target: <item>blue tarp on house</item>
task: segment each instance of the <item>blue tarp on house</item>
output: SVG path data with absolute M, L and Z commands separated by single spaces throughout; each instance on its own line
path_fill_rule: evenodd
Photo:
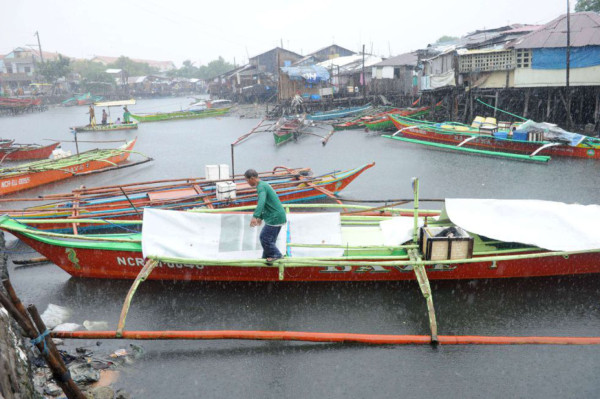
M 566 69 L 566 47 L 562 48 L 543 48 L 533 49 L 531 69 Z M 586 46 L 584 47 L 574 47 L 570 49 L 570 68 L 580 68 L 600 65 L 600 46 Z
M 286 74 L 292 80 L 304 80 L 309 83 L 316 83 L 324 81 L 328 81 L 330 77 L 329 72 L 326 68 L 316 65 L 312 65 L 310 66 L 284 67 L 281 68 L 282 72 Z

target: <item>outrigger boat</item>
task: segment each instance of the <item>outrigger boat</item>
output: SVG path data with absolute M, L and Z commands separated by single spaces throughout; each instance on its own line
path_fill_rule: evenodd
M 0 139 L 0 148 L 4 148 L 9 147 L 14 143 L 14 140 L 8 139 Z
M 292 140 L 296 139 L 302 134 L 302 130 L 307 128 L 307 125 L 305 123 L 305 115 L 291 118 L 285 117 L 280 118 L 273 128 L 273 135 L 276 146 L 284 144 Z
M 24 190 L 46 184 L 104 169 L 108 170 L 127 160 L 131 153 L 136 140 L 135 138 L 116 149 L 95 149 L 59 159 L 52 159 L 37 161 L 6 168 L 0 169 L 0 196 Z
M 183 210 L 204 207 L 211 209 L 251 205 L 255 205 L 257 201 L 256 190 L 248 185 L 242 176 L 236 176 L 233 180 L 236 198 L 218 199 L 217 186 L 220 180 L 208 180 L 199 178 L 140 183 L 125 185 L 94 188 L 84 188 L 63 194 L 51 194 L 42 198 L 30 199 L 30 201 L 52 201 L 47 205 L 34 206 L 19 210 L 0 209 L 0 214 L 5 214 L 22 219 L 37 219 L 80 218 L 132 220 L 140 220 L 146 207 L 175 210 Z M 261 179 L 269 183 L 284 204 L 321 199 L 326 197 L 333 198 L 366 170 L 374 166 L 374 162 L 354 169 L 317 176 L 310 176 L 310 169 L 291 169 L 277 166 L 273 171 L 260 173 Z M 66 227 L 60 223 L 54 224 L 34 224 L 37 228 L 55 230 Z M 81 231 L 93 227 L 98 228 L 98 225 L 82 224 L 75 226 L 68 226 L 68 231 Z M 20 203 L 28 199 L 18 199 Z
M 223 107 L 221 108 L 210 108 L 195 110 L 187 110 L 172 112 L 149 114 L 141 115 L 143 114 L 132 114 L 131 116 L 139 122 L 150 122 L 183 119 L 192 119 L 221 116 L 224 115 L 233 107 Z
M 169 211 L 146 208 L 141 233 L 88 235 L 84 234 L 61 234 L 36 229 L 7 216 L 0 217 L 0 229 L 13 234 L 72 276 L 113 279 L 144 279 L 210 281 L 387 281 L 418 279 L 422 287 L 428 280 L 501 278 L 572 275 L 600 272 L 600 237 L 595 230 L 600 222 L 600 206 L 556 203 L 548 201 L 518 200 L 447 199 L 439 217 L 419 217 L 418 194 L 415 194 L 415 207 L 412 217 L 365 216 L 335 212 L 289 212 L 298 208 L 350 207 L 350 205 L 287 205 L 288 221 L 276 244 L 286 256 L 270 265 L 261 257 L 261 249 L 258 237 L 260 229 L 249 228 L 251 213 L 245 213 L 250 207 L 221 210 Z M 85 223 L 139 225 L 142 221 L 76 220 L 62 220 L 64 224 Z M 367 209 L 355 204 L 354 208 Z M 45 222 L 41 219 L 30 223 Z
M 364 112 L 371 109 L 373 107 L 369 104 L 366 105 L 355 107 L 344 108 L 327 111 L 314 113 L 307 115 L 307 119 L 315 121 L 321 121 L 337 119 L 353 115 Z
M 433 145 L 448 149 L 503 156 L 528 160 L 547 162 L 553 156 L 600 159 L 600 139 L 569 132 L 551 124 L 526 121 L 511 131 L 511 124 L 505 125 L 504 129 L 475 127 L 452 122 L 442 123 L 437 123 L 413 119 L 396 115 L 389 115 L 398 131 L 394 135 L 385 137 L 427 145 Z
M 389 118 L 389 114 L 397 114 L 403 116 L 420 117 L 428 114 L 430 110 L 429 106 L 425 107 L 415 108 L 408 108 L 404 109 L 394 108 L 372 113 L 358 117 L 346 122 L 338 123 L 333 125 L 334 130 L 342 130 L 364 128 L 371 130 L 381 131 L 395 128 L 394 127 L 393 123 Z M 441 106 L 441 102 L 436 105 L 436 109 Z
M 61 144 L 58 142 L 45 146 L 37 144 L 13 144 L 8 147 L 0 147 L 0 163 L 4 161 L 16 161 L 25 160 L 44 159 L 50 157 L 51 153 Z
M 133 105 L 137 102 L 133 99 L 129 100 L 114 101 L 102 102 L 98 102 L 94 103 L 95 106 L 100 107 L 107 107 L 108 111 L 109 119 L 107 124 L 97 124 L 74 127 L 71 127 L 71 130 L 78 132 L 96 132 L 126 130 L 132 130 L 138 128 L 138 122 L 128 122 L 114 123 L 111 121 L 110 108 L 113 107 L 121 107 L 129 105 Z

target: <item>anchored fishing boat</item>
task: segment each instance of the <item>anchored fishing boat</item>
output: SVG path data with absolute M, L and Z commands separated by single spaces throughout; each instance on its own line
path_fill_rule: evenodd
M 129 105 L 133 105 L 137 102 L 133 99 L 129 100 L 100 102 L 95 102 L 93 106 L 102 107 L 106 107 L 108 110 L 108 123 L 104 124 L 91 124 L 83 126 L 71 127 L 71 130 L 78 132 L 94 132 L 128 130 L 138 129 L 138 122 L 128 122 L 122 121 L 116 122 L 112 122 L 111 117 L 111 113 L 110 111 L 112 107 L 123 107 Z
M 374 112 L 355 118 L 349 121 L 334 124 L 333 126 L 334 130 L 342 130 L 362 128 L 366 128 L 370 130 L 382 131 L 394 128 L 394 124 L 389 118 L 389 114 L 397 114 L 403 116 L 421 117 L 428 114 L 430 110 L 430 107 L 421 107 L 419 108 L 408 108 L 404 109 L 394 108 L 381 111 L 378 109 Z M 441 106 L 441 102 L 436 105 L 436 109 Z
M 556 156 L 600 159 L 600 139 L 566 131 L 556 126 L 551 124 L 528 121 L 521 124 L 513 130 L 510 123 L 498 129 L 497 125 L 475 127 L 452 122 L 444 123 L 437 123 L 413 119 L 396 115 L 389 115 L 398 131 L 394 136 L 383 137 L 429 145 L 434 142 L 446 149 L 479 153 L 485 153 L 489 155 L 506 155 L 511 158 L 515 158 L 515 154 L 519 154 L 519 159 L 547 162 L 550 156 Z
M 306 116 L 306 118 L 310 120 L 319 121 L 331 120 L 346 117 L 370 110 L 373 107 L 369 104 L 357 107 L 342 108 L 328 111 L 314 113 Z
M 94 226 L 97 230 L 101 226 L 90 224 L 65 225 L 60 223 L 50 224 L 49 219 L 68 218 L 139 220 L 143 217 L 143 208 L 150 207 L 163 209 L 182 210 L 203 207 L 211 209 L 251 205 L 255 205 L 257 201 L 256 189 L 249 186 L 243 176 L 236 176 L 231 180 L 232 184 L 223 184 L 227 180 L 187 179 L 134 183 L 128 185 L 77 189 L 70 193 L 49 195 L 41 198 L 30 199 L 30 201 L 51 201 L 50 205 L 30 206 L 21 210 L 0 209 L 0 214 L 5 214 L 22 219 L 46 219 L 48 223 L 33 224 L 36 228 L 57 230 L 66 227 L 68 231 L 83 231 Z M 309 176 L 310 169 L 292 169 L 279 167 L 270 172 L 259 173 L 260 178 L 270 184 L 283 203 L 289 203 L 314 200 L 326 197 L 333 198 L 366 170 L 374 166 L 374 162 L 351 170 L 330 173 L 318 176 Z M 226 186 L 226 193 L 222 190 L 221 185 Z M 19 198 L 19 203 L 28 200 Z
M 45 146 L 37 144 L 13 144 L 7 147 L 0 147 L 0 163 L 4 161 L 16 161 L 25 160 L 44 159 L 50 157 L 51 153 L 61 144 L 58 142 Z
M 595 230 L 600 220 L 600 206 L 571 204 L 534 200 L 504 200 L 446 199 L 444 209 L 438 217 L 420 217 L 416 207 L 412 217 L 368 216 L 336 212 L 289 212 L 301 208 L 334 208 L 349 207 L 366 210 L 367 207 L 343 205 L 287 205 L 288 221 L 276 244 L 286 256 L 269 266 L 261 257 L 261 248 L 258 237 L 260 230 L 248 227 L 252 214 L 242 212 L 249 207 L 224 210 L 171 211 L 146 208 L 141 233 L 89 235 L 83 234 L 62 234 L 38 230 L 7 216 L 0 217 L 0 229 L 10 232 L 73 276 L 115 279 L 151 279 L 217 281 L 373 281 L 445 279 L 474 279 L 570 275 L 600 272 L 600 237 Z M 129 227 L 142 221 L 75 220 L 62 220 L 66 224 L 79 223 L 123 223 Z M 390 212 L 400 212 L 393 209 L 384 209 Z
M 281 145 L 299 137 L 302 133 L 302 129 L 306 129 L 307 125 L 305 123 L 305 116 L 291 118 L 285 117 L 280 118 L 273 128 L 273 135 L 276 146 Z
M 0 139 L 0 148 L 4 148 L 9 147 L 14 143 L 14 140 L 8 139 Z
M 222 107 L 220 108 L 209 108 L 194 110 L 187 110 L 172 112 L 148 114 L 131 114 L 131 116 L 139 122 L 151 122 L 171 120 L 182 119 L 195 119 L 200 118 L 222 116 L 226 114 L 233 107 Z
M 4 195 L 73 177 L 86 174 L 93 171 L 112 168 L 127 160 L 131 153 L 136 140 L 134 139 L 116 149 L 96 149 L 59 159 L 51 159 L 22 164 L 12 167 L 0 169 L 0 195 Z

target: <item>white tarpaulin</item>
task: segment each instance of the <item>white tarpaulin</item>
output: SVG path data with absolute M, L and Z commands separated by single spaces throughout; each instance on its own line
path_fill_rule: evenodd
M 470 232 L 491 238 L 508 242 L 516 242 L 531 245 L 550 250 L 561 251 L 574 251 L 596 249 L 600 249 L 600 205 L 581 205 L 539 200 L 505 200 L 483 199 L 446 199 L 445 210 L 450 220 L 455 224 Z
M 252 214 L 215 214 L 172 211 L 145 208 L 142 232 L 142 249 L 144 257 L 199 259 L 246 259 L 261 258 L 262 248 L 259 238 L 262 226 L 253 228 L 249 227 Z M 286 241 L 301 244 L 342 244 L 340 214 L 335 213 L 288 214 L 288 224 L 282 227 L 277 240 L 277 245 L 282 254 L 286 254 Z M 302 248 L 291 247 L 291 256 L 341 256 L 344 249 Z
M 413 238 L 414 220 L 412 217 L 393 217 L 379 223 L 381 229 L 383 240 L 383 245 L 390 246 L 398 246 L 412 239 Z M 423 218 L 419 218 L 418 223 L 419 227 L 423 226 L 424 222 Z

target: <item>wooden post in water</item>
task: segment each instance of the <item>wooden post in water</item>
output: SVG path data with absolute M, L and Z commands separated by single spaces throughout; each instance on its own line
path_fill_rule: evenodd
M 36 346 L 44 358 L 50 369 L 57 384 L 69 399 L 85 399 L 86 397 L 72 379 L 69 372 L 60 355 L 53 344 L 45 326 L 36 310 L 31 314 L 38 328 L 33 324 L 21 302 L 15 292 L 9 280 L 4 278 L 3 283 L 9 296 L 0 291 L 0 304 L 5 308 L 8 313 L 19 325 Z M 37 321 L 35 315 L 39 318 Z

